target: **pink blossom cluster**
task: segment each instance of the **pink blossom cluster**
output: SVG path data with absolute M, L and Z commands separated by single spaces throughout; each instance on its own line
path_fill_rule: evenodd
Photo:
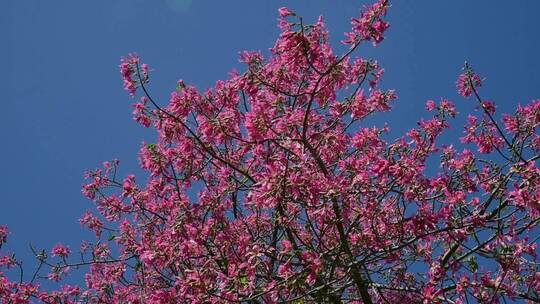
M 459 75 L 458 79 L 456 82 L 456 86 L 459 94 L 466 98 L 470 97 L 476 88 L 482 86 L 482 79 L 478 75 L 474 73 L 466 67 L 467 71 L 464 73 Z
M 9 234 L 8 227 L 6 226 L 0 226 L 0 249 L 2 246 L 7 240 L 8 232 Z
M 71 251 L 69 248 L 61 244 L 57 244 L 52 250 L 51 252 L 53 256 L 64 258 L 67 258 Z
M 124 89 L 133 97 L 135 96 L 137 87 L 143 82 L 146 82 L 148 79 L 148 65 L 144 64 L 140 65 L 140 60 L 137 54 L 132 53 L 127 56 L 121 58 L 120 70 L 123 80 Z
M 353 18 L 351 23 L 353 31 L 346 33 L 346 39 L 342 42 L 353 46 L 359 42 L 365 40 L 372 41 L 375 46 L 384 40 L 384 33 L 389 27 L 389 23 L 383 19 L 387 12 L 389 5 L 389 0 L 380 0 L 370 6 L 366 6 L 362 12 L 359 18 Z

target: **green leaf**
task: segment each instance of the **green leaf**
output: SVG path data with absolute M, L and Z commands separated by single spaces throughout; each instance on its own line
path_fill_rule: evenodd
M 468 265 L 472 272 L 476 272 L 478 269 L 478 264 L 475 256 L 473 255 L 466 260 L 466 261 Z
M 501 254 L 512 254 L 514 250 L 513 251 L 513 247 L 509 246 L 503 246 L 501 250 Z
M 157 145 L 155 144 L 147 144 L 146 147 L 147 149 L 150 153 L 153 161 L 158 162 L 159 160 L 159 154 L 157 150 Z
M 156 151 L 156 146 L 157 148 L 156 144 L 147 144 L 146 146 L 148 151 L 152 152 L 150 153 L 155 153 Z
M 249 282 L 247 277 L 245 276 L 241 276 L 239 279 L 240 284 L 243 286 L 247 286 Z
M 139 271 L 142 267 L 142 263 L 140 261 L 136 261 L 138 262 L 135 264 L 135 271 Z

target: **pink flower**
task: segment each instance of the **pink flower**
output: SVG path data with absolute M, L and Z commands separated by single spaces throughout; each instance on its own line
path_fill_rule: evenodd
M 481 78 L 476 74 L 470 71 L 467 72 L 460 75 L 459 76 L 457 82 L 456 80 L 456 85 L 459 94 L 466 98 L 470 97 L 472 94 L 474 89 L 481 86 L 482 85 Z
M 128 175 L 124 180 L 122 185 L 123 189 L 123 191 L 122 196 L 126 197 L 127 196 L 134 190 L 136 186 L 135 183 L 135 175 L 131 174 L 132 175 Z
M 59 243 L 53 247 L 52 252 L 51 252 L 53 256 L 55 256 L 63 258 L 67 258 L 71 251 L 69 248 L 70 247 L 63 246 L 63 245 Z
M 5 243 L 7 242 L 8 228 L 7 226 L 0 226 L 0 247 Z
M 153 251 L 149 250 L 145 250 L 140 256 L 141 260 L 146 264 L 148 265 L 152 265 L 154 262 L 156 258 L 156 254 Z
M 150 116 L 149 111 L 147 108 L 148 98 L 144 96 L 140 98 L 140 102 L 134 104 L 133 107 L 134 109 L 132 113 L 135 120 L 136 121 L 147 128 L 150 127 L 152 121 Z
M 61 280 L 61 276 L 59 272 L 54 271 L 50 273 L 47 276 L 48 279 L 55 282 L 59 282 Z
M 292 249 L 292 243 L 290 241 L 286 240 L 282 240 L 281 245 L 282 243 L 282 253 L 287 253 L 291 251 Z
M 282 7 L 278 9 L 279 14 L 281 18 L 284 18 L 290 16 L 295 16 L 295 14 L 287 8 L 286 7 Z
M 16 260 L 11 256 L 0 256 L 0 266 L 6 266 L 8 269 L 11 268 L 16 265 Z
M 389 23 L 382 19 L 386 14 L 388 6 L 388 0 L 380 0 L 371 6 L 366 6 L 359 18 L 353 18 L 351 23 L 352 27 L 352 32 L 345 33 L 346 39 L 342 42 L 345 44 L 349 44 L 353 46 L 360 42 L 365 40 L 369 41 L 373 41 L 373 45 L 376 45 L 384 40 L 384 33 L 389 27 Z
M 450 101 L 446 99 L 443 99 L 440 104 L 440 108 L 452 117 L 455 117 L 456 113 L 456 109 L 454 104 Z
M 434 101 L 432 100 L 428 100 L 426 103 L 426 109 L 429 111 L 433 111 L 436 107 L 436 105 Z
M 138 86 L 148 81 L 148 76 L 149 68 L 147 64 L 143 64 L 139 67 L 140 60 L 137 54 L 131 53 L 127 56 L 121 58 L 120 71 L 122 76 L 124 89 L 129 92 L 130 96 L 134 97 Z
M 90 212 L 86 212 L 83 216 L 79 221 L 81 224 L 86 226 L 90 229 L 94 231 L 97 237 L 101 236 L 102 231 L 103 227 L 103 223 L 95 216 Z
M 486 101 L 482 102 L 482 108 L 487 112 L 491 114 L 494 114 L 496 110 L 496 107 L 494 103 L 490 101 Z
M 424 298 L 423 303 L 426 304 L 437 303 L 436 300 L 437 296 L 441 293 L 441 290 L 437 288 L 432 284 L 428 284 L 422 291 L 422 294 Z
M 286 279 L 287 279 L 293 275 L 292 265 L 288 262 L 281 264 L 278 268 L 278 275 L 283 278 Z

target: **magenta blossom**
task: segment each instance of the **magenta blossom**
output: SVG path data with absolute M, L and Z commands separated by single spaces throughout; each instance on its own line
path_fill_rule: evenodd
M 7 238 L 9 231 L 7 226 L 0 226 L 0 247 L 5 243 L 7 242 Z
M 61 244 L 58 244 L 54 246 L 51 252 L 53 256 L 64 258 L 67 258 L 71 251 L 69 248 Z
M 471 72 L 467 72 L 460 75 L 459 76 L 457 81 L 456 82 L 456 86 L 460 95 L 466 98 L 470 97 L 476 88 L 480 87 L 482 85 L 482 81 L 480 77 L 476 74 Z

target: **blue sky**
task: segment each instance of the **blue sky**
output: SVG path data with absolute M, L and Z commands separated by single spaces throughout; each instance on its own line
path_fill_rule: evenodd
M 0 11 L 0 63 L 3 71 L 0 75 L 2 114 L 0 121 L 0 224 L 9 225 L 11 232 L 8 249 L 17 253 L 28 265 L 33 263 L 28 246 L 30 242 L 41 248 L 49 248 L 59 241 L 77 249 L 80 239 L 91 236 L 78 224 L 78 218 L 93 205 L 81 195 L 83 170 L 98 167 L 104 160 L 121 159 L 121 173 L 139 173 L 137 155 L 142 140 L 152 142 L 155 135 L 131 120 L 131 100 L 123 90 L 118 67 L 120 56 L 136 51 L 153 69 L 151 89 L 154 95 L 164 103 L 180 78 L 203 89 L 226 77 L 231 68 L 239 69 L 238 52 L 245 49 L 267 50 L 277 38 L 277 7 L 288 6 L 306 19 L 314 21 L 319 14 L 324 14 L 336 47 L 349 27 L 350 18 L 357 16 L 363 1 L 327 0 L 294 1 L 124 0 L 75 1 L 71 0 L 5 0 Z M 366 47 L 360 49 L 359 55 L 377 59 L 386 70 L 383 87 L 396 89 L 399 99 L 393 112 L 380 117 L 377 121 L 388 120 L 395 133 L 413 127 L 422 115 L 427 116 L 423 110 L 426 100 L 447 97 L 454 101 L 462 114 L 473 108 L 471 101 L 464 101 L 456 95 L 454 83 L 465 59 L 486 79 L 482 94 L 497 103 L 501 111 L 508 112 L 518 104 L 540 97 L 540 59 L 538 55 L 540 31 L 540 2 L 531 0 L 518 2 L 481 0 L 477 1 L 460 0 L 444 1 L 417 0 L 413 1 L 395 1 L 388 17 L 391 24 L 386 41 L 376 48 Z M 447 139 L 459 138 L 461 128 L 455 127 Z

